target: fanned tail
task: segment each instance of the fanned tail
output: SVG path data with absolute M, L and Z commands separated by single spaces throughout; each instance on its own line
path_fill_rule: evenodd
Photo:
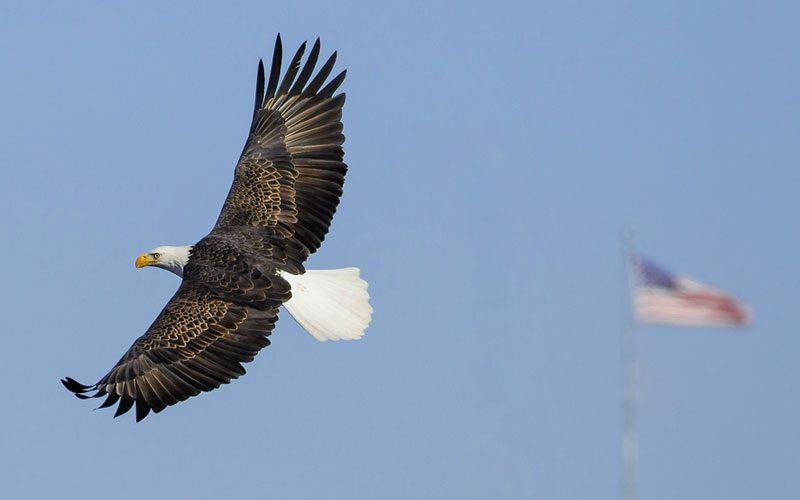
M 316 339 L 322 342 L 329 340 L 354 340 L 362 337 L 371 320 L 373 310 L 369 303 L 368 283 L 360 278 L 360 271 L 357 267 L 331 270 L 307 270 L 304 274 L 296 275 L 284 271 L 279 274 L 291 284 L 292 298 L 283 305 L 301 326 Z

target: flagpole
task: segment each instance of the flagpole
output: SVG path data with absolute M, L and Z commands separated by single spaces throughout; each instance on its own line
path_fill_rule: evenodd
M 623 366 L 623 403 L 622 414 L 623 418 L 622 435 L 622 483 L 624 500 L 637 500 L 638 448 L 637 421 L 637 411 L 639 390 L 638 383 L 639 362 L 638 357 L 638 343 L 634 305 L 634 274 L 635 270 L 631 267 L 634 263 L 636 258 L 633 234 L 627 230 L 623 235 L 623 260 L 627 278 L 628 304 L 628 311 L 622 331 L 621 351 Z

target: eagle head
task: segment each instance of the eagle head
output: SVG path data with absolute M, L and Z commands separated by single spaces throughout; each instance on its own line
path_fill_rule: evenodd
M 150 266 L 158 267 L 169 271 L 179 276 L 183 277 L 183 269 L 188 262 L 191 246 L 161 246 L 141 255 L 136 259 L 135 264 L 136 268 L 140 268 Z

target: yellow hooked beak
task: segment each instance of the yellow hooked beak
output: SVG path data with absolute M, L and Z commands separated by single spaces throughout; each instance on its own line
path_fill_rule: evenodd
M 136 259 L 135 263 L 136 269 L 148 266 L 153 265 L 159 261 L 157 259 L 153 259 L 148 253 L 141 255 Z

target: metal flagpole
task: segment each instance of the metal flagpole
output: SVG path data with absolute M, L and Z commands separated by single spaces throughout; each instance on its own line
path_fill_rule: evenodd
M 635 267 L 638 258 L 635 253 L 633 235 L 627 231 L 623 236 L 623 257 L 628 283 L 628 313 L 622 334 L 622 353 L 624 385 L 623 390 L 623 396 L 622 459 L 622 483 L 624 500 L 636 500 L 637 494 L 638 446 L 637 425 L 637 411 L 639 390 L 638 383 L 638 344 L 635 315 L 634 292 Z

